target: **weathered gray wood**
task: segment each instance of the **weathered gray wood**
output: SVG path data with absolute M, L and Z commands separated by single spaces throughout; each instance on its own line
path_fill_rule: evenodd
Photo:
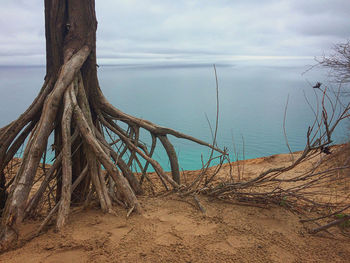
M 62 131 L 62 140 L 63 144 L 62 153 L 62 182 L 61 199 L 59 207 L 57 220 L 56 227 L 59 230 L 61 230 L 67 220 L 70 208 L 71 196 L 72 172 L 72 165 L 71 161 L 72 159 L 71 136 L 71 123 L 72 119 L 73 107 L 72 102 L 70 96 L 71 91 L 74 89 L 74 80 L 65 92 L 64 95 L 64 107 L 62 121 L 61 125 Z
M 112 208 L 112 202 L 108 193 L 106 183 L 100 169 L 99 168 L 100 166 L 94 154 L 90 149 L 88 145 L 85 145 L 84 150 L 88 165 L 90 166 L 89 172 L 95 186 L 95 189 L 99 198 L 100 203 L 102 211 L 107 212 L 111 212 Z M 83 85 L 83 81 L 79 73 L 78 93 L 77 102 L 88 124 L 92 131 L 95 137 L 94 130 L 94 125 L 92 119 L 91 113 L 88 100 L 86 96 L 85 90 Z M 72 93 L 72 98 L 74 95 Z
M 73 99 L 73 103 L 75 104 L 74 113 L 74 118 L 77 125 L 85 141 L 89 146 L 94 153 L 97 158 L 103 165 L 109 174 L 114 180 L 116 184 L 119 191 L 123 197 L 125 202 L 127 203 L 129 207 L 135 207 L 135 211 L 141 213 L 142 210 L 133 191 L 132 190 L 127 180 L 122 176 L 118 175 L 117 169 L 114 165 L 97 140 L 88 124 L 84 115 L 81 109 Z
M 172 177 L 174 181 L 178 183 L 180 186 L 180 174 L 178 160 L 176 152 L 173 146 L 170 142 L 166 135 L 160 135 L 158 137 L 167 153 L 170 163 L 172 173 Z
M 34 135 L 31 142 L 27 144 L 26 149 L 27 156 L 25 156 L 15 182 L 15 186 L 9 195 L 1 224 L 2 228 L 2 237 L 1 239 L 4 247 L 9 242 L 11 243 L 17 236 L 16 232 L 17 224 L 23 220 L 25 207 L 28 197 L 42 154 L 44 150 L 45 144 L 52 130 L 58 109 L 64 92 L 75 76 L 90 53 L 90 47 L 84 46 L 63 65 L 53 90 L 48 96 L 45 101 L 41 117 Z

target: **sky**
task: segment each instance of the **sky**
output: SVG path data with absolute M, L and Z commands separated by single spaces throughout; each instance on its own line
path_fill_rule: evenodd
M 282 60 L 305 59 L 329 53 L 333 45 L 350 39 L 350 0 L 179 0 L 96 0 L 96 11 L 98 23 L 97 40 L 97 57 L 100 64 L 189 63 L 228 63 L 239 60 Z M 0 19 L 0 65 L 45 65 L 44 0 L 1 0 Z

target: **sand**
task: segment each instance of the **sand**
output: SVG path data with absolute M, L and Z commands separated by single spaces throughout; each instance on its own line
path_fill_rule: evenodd
M 201 213 L 194 205 L 191 198 L 183 199 L 174 194 L 163 196 L 156 196 L 146 195 L 139 198 L 144 211 L 144 215 L 137 215 L 133 214 L 127 219 L 127 211 L 120 207 L 115 207 L 116 215 L 104 214 L 96 207 L 91 207 L 84 210 L 78 207 L 73 208 L 69 223 L 61 233 L 55 233 L 52 229 L 15 250 L 0 254 L 0 262 L 18 263 L 27 262 L 138 262 L 297 262 L 350 262 L 350 239 L 340 235 L 336 228 L 330 230 L 333 235 L 321 232 L 315 235 L 308 234 L 308 228 L 316 225 L 300 223 L 300 219 L 305 218 L 302 214 L 293 213 L 283 207 L 275 207 L 263 208 L 230 204 L 202 196 L 199 197 L 202 204 L 206 209 L 206 214 Z M 276 156 L 246 161 L 245 166 L 245 176 L 249 176 L 272 165 L 287 163 L 291 160 L 288 155 L 276 155 Z M 25 235 L 34 229 L 41 220 L 25 222 L 22 231 Z M 222 172 L 224 177 L 225 171 L 226 167 Z

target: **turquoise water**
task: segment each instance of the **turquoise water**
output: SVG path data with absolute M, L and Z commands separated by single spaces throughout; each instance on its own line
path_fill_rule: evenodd
M 318 81 L 325 82 L 325 74 L 318 70 L 314 70 L 303 75 L 307 62 L 301 61 L 291 66 L 273 63 L 238 63 L 234 65 L 217 65 L 217 69 L 219 84 L 219 101 L 220 111 L 218 137 L 218 146 L 227 147 L 232 155 L 234 143 L 241 159 L 246 159 L 288 152 L 283 132 L 283 119 L 286 103 L 289 96 L 286 124 L 288 140 L 293 151 L 302 150 L 305 144 L 305 136 L 308 126 L 312 124 L 314 117 L 304 98 L 304 94 L 314 103 L 314 95 L 311 85 Z M 211 132 L 205 114 L 215 127 L 216 105 L 215 77 L 212 65 L 187 65 L 183 66 L 151 65 L 125 66 L 99 66 L 99 79 L 102 90 L 109 101 L 124 112 L 149 120 L 163 126 L 167 126 L 209 142 L 211 141 Z M 10 121 L 14 119 L 27 108 L 42 85 L 45 72 L 45 67 L 0 67 L 0 101 L 1 105 L 0 126 L 4 126 Z M 174 144 L 179 157 L 180 166 L 184 169 L 197 169 L 201 167 L 201 155 L 207 156 L 209 150 L 190 142 L 169 137 Z M 338 143 L 345 141 L 347 137 L 347 125 L 343 124 L 336 131 L 334 139 Z M 168 160 L 164 157 L 164 151 L 157 149 L 156 159 L 169 170 Z M 143 139 L 148 142 L 148 136 Z M 230 159 L 235 159 L 233 154 Z

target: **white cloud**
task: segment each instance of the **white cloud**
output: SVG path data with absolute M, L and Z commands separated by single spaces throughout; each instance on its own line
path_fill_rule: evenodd
M 346 0 L 336 0 L 332 1 L 320 0 L 301 1 L 297 0 L 240 1 L 220 0 L 216 1 L 204 0 L 142 0 L 96 0 L 96 9 L 98 21 L 97 48 L 99 63 L 191 62 L 206 61 L 210 63 L 238 58 L 279 56 L 284 57 L 317 56 L 328 50 L 333 43 L 341 42 L 350 36 L 350 21 L 348 17 L 350 10 L 350 2 Z M 45 46 L 43 1 L 3 0 L 0 12 L 0 64 L 45 64 Z

